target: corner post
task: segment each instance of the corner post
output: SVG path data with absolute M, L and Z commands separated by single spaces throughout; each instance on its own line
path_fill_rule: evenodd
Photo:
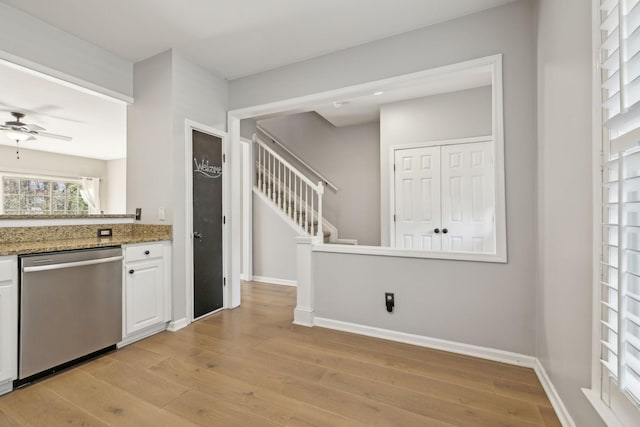
M 320 243 L 318 237 L 301 236 L 296 238 L 297 265 L 297 305 L 294 311 L 294 319 L 293 323 L 301 326 L 312 327 L 314 314 L 313 301 L 314 290 L 313 285 L 312 245 Z

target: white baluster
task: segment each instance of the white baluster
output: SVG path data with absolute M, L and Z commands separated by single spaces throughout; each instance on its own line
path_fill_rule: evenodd
M 323 218 L 322 211 L 322 202 L 324 191 L 324 185 L 323 181 L 318 183 L 318 188 L 317 192 L 318 196 L 318 223 L 317 236 L 323 240 L 321 240 L 324 244 L 324 235 L 322 225 Z
M 278 198 L 277 202 L 279 207 L 281 207 L 282 201 L 281 183 L 282 175 L 282 164 L 279 160 L 278 167 Z
M 310 227 L 310 234 L 313 235 L 314 231 L 314 191 L 312 187 L 311 196 L 311 204 L 310 211 L 311 215 L 309 229 Z
M 298 220 L 297 209 L 297 177 L 298 176 L 294 175 L 294 180 L 293 191 L 294 199 L 293 214 L 294 220 L 297 224 Z
M 309 197 L 308 199 L 309 188 L 308 184 L 305 184 L 305 229 L 309 234 Z

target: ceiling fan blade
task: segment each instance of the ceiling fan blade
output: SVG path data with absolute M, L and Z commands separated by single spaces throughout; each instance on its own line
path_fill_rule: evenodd
M 30 132 L 36 135 L 48 138 L 57 139 L 65 141 L 71 141 L 72 137 L 54 134 L 46 132 L 36 131 L 32 132 Z
M 27 127 L 32 131 L 43 131 L 46 129 L 42 127 L 34 124 L 26 124 Z

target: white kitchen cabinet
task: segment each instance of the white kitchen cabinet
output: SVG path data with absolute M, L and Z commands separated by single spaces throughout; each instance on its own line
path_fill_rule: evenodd
M 124 245 L 124 261 L 123 334 L 125 338 L 120 345 L 125 345 L 165 329 L 170 317 L 170 306 L 171 290 L 170 285 L 171 247 L 170 242 L 155 242 L 151 243 Z
M 0 257 L 0 395 L 12 390 L 12 381 L 16 378 L 17 370 L 17 338 L 18 320 L 17 259 L 17 256 Z

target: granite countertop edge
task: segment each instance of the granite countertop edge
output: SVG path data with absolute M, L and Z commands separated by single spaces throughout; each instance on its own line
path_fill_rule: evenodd
M 63 219 L 115 219 L 120 218 L 131 219 L 135 219 L 135 214 L 109 214 L 65 215 L 54 215 L 46 214 L 30 215 L 26 215 L 2 214 L 0 216 L 0 220 L 14 220 L 19 219 L 40 220 Z
M 162 241 L 171 241 L 171 237 L 159 235 L 155 236 L 151 235 L 133 235 L 129 236 L 106 238 L 77 239 L 23 242 L 11 243 L 0 245 L 0 256 L 23 255 L 48 252 L 71 250 L 118 246 L 127 244 L 151 242 Z

